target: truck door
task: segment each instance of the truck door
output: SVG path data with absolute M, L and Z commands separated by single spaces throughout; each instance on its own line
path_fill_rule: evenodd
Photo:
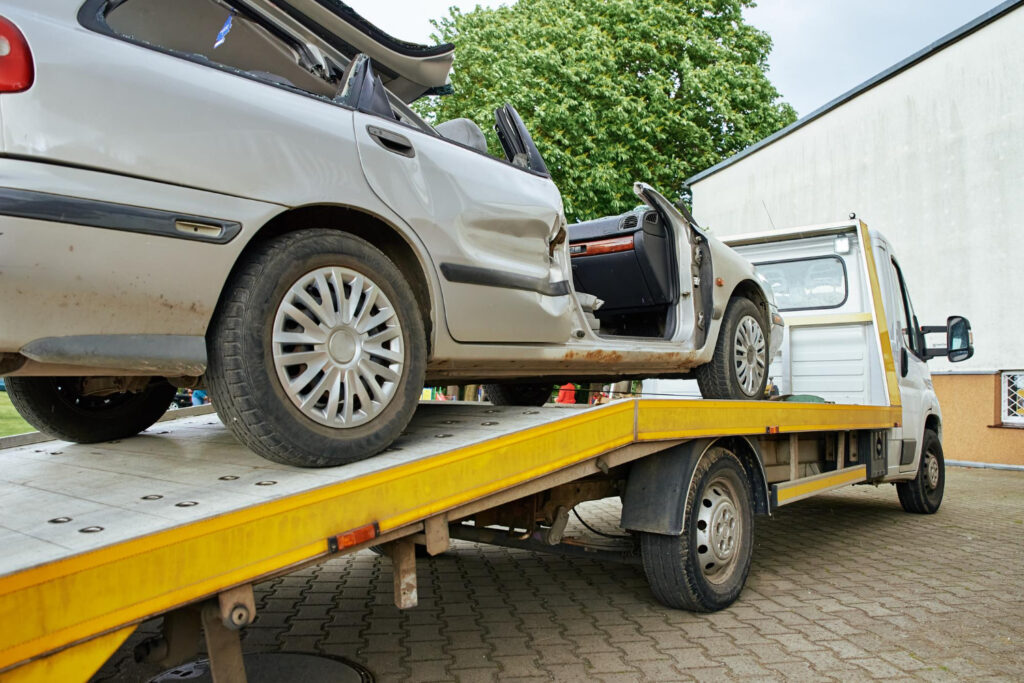
M 902 444 L 897 454 L 900 471 L 912 471 L 916 465 L 924 430 L 924 422 L 926 410 L 925 401 L 930 394 L 930 374 L 925 361 L 925 343 L 902 272 L 895 258 L 890 257 L 890 328 L 892 332 L 893 355 L 898 375 L 903 415 Z

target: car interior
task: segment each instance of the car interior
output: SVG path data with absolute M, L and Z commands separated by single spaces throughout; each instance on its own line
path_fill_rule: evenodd
M 593 295 L 605 302 L 593 314 L 600 320 L 600 334 L 645 337 L 666 337 L 671 335 L 674 305 L 678 298 L 677 273 L 671 229 L 654 209 L 644 206 L 627 213 L 574 224 L 567 228 L 574 289 Z

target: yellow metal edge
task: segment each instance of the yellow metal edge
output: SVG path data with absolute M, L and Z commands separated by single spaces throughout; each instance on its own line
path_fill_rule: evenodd
M 402 479 L 477 456 L 498 447 L 508 447 L 538 436 L 632 411 L 633 407 L 631 401 L 606 406 L 564 419 L 512 433 L 495 439 L 368 474 L 361 477 L 259 504 L 212 518 L 131 540 L 0 578 L 0 596 L 49 580 L 54 576 L 82 570 L 98 564 L 105 564 L 118 557 L 127 557 L 161 547 L 170 542 L 180 542 L 233 527 L 244 522 L 271 516 L 367 488 Z
M 872 297 L 875 325 L 883 364 L 889 402 L 893 407 L 901 404 L 898 381 L 891 349 L 891 336 L 886 318 L 872 245 L 867 224 L 859 222 L 862 244 Z
M 823 476 L 817 476 L 810 480 L 798 480 L 774 485 L 777 504 L 782 505 L 804 496 L 831 488 L 866 480 L 866 465 L 858 465 Z
M 227 587 L 325 553 L 327 537 L 376 521 L 386 530 L 588 458 L 607 449 L 634 441 L 634 401 L 626 401 L 438 456 L 309 493 L 302 494 L 120 544 L 0 579 L 4 600 L 0 601 L 0 668 L 50 652 L 71 643 L 198 599 Z M 553 452 L 569 453 L 555 462 L 547 457 Z M 442 496 L 440 490 L 458 490 L 460 495 Z M 225 566 L 223 557 L 233 558 L 234 565 Z M 66 604 L 59 596 L 77 596 Z M 30 615 L 27 623 L 15 616 L 19 614 Z M 119 586 L 115 596 L 109 590 L 109 585 Z
M 643 399 L 637 422 L 637 440 L 643 441 L 704 436 L 753 435 L 765 434 L 768 426 L 776 428 L 779 434 L 807 431 L 818 431 L 892 428 L 900 423 L 902 412 L 898 406 L 864 406 L 756 401 L 692 401 L 661 399 Z
M 871 313 L 851 313 L 841 314 L 827 314 L 804 316 L 785 319 L 786 325 L 791 328 L 800 327 L 863 323 L 868 323 L 872 322 L 873 318 Z
M 73 646 L 0 674 L 0 683 L 52 683 L 57 681 L 69 683 L 73 681 L 87 681 L 127 639 L 136 630 L 136 626 L 132 625 Z

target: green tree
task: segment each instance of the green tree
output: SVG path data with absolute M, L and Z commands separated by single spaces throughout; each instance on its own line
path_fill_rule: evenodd
M 436 38 L 457 45 L 452 95 L 417 102 L 420 113 L 437 122 L 459 117 L 471 118 L 487 131 L 494 153 L 500 150 L 493 133 L 493 110 L 508 100 L 520 112 L 564 197 L 566 213 L 571 219 L 586 219 L 628 210 L 638 203 L 630 190 L 634 180 L 644 180 L 675 200 L 683 195 L 682 180 L 746 147 L 795 120 L 794 110 L 782 101 L 766 74 L 771 41 L 768 35 L 744 23 L 741 9 L 754 4 L 751 0 L 519 0 L 514 5 L 463 12 L 454 6 L 447 17 L 435 22 Z

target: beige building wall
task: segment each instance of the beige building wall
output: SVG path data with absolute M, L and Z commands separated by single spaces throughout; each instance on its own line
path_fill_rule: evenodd
M 943 413 L 943 448 L 945 459 L 950 460 L 1024 466 L 1024 428 L 1005 427 L 1001 425 L 1000 388 L 1000 373 L 976 374 L 937 375 L 933 377 L 934 385 Z

